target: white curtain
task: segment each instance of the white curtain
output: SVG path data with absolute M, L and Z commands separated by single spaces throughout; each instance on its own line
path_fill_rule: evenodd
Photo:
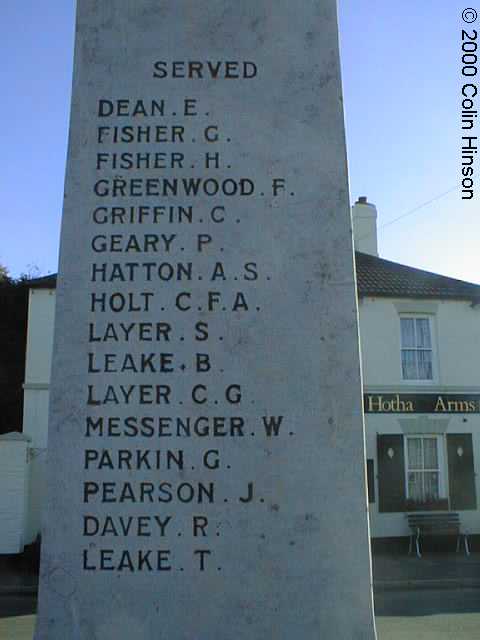
M 428 318 L 401 318 L 401 345 L 402 375 L 404 380 L 433 380 L 433 375 L 431 340 L 430 323 Z
M 433 438 L 425 438 L 423 441 L 424 465 L 424 469 L 438 469 L 438 459 L 437 444 L 437 440 Z
M 422 472 L 408 472 L 408 493 L 409 499 L 420 502 L 423 501 L 423 493 Z
M 415 340 L 415 331 L 414 322 L 413 318 L 401 318 L 401 332 L 402 348 L 414 348 L 417 346 Z
M 433 379 L 432 356 L 432 351 L 420 350 L 416 352 L 418 365 L 418 379 L 423 380 L 429 380 Z
M 423 469 L 422 452 L 422 446 L 421 438 L 408 438 L 408 465 L 410 470 L 419 469 Z
M 416 351 L 412 350 L 402 350 L 402 373 L 403 379 L 408 380 L 413 380 L 418 379 L 417 372 L 417 364 Z
M 424 498 L 426 501 L 439 499 L 439 481 L 437 472 L 427 472 L 423 474 L 424 478 Z
M 438 467 L 439 463 L 438 452 L 438 442 L 436 438 L 409 437 L 407 441 L 408 471 L 408 497 L 413 500 L 421 502 L 435 500 L 439 500 L 439 476 Z
M 418 348 L 431 349 L 431 343 L 430 326 L 428 318 L 416 318 L 416 345 Z

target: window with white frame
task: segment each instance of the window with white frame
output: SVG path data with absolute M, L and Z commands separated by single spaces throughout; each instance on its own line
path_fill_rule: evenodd
M 431 435 L 427 436 L 419 435 L 406 436 L 407 495 L 407 499 L 422 503 L 438 501 L 443 495 L 443 479 L 442 475 L 443 463 L 443 451 L 441 447 L 441 437 Z
M 433 380 L 433 357 L 432 340 L 431 319 L 427 317 L 414 316 L 410 317 L 404 316 L 400 316 L 401 336 L 401 354 L 402 376 L 404 380 Z

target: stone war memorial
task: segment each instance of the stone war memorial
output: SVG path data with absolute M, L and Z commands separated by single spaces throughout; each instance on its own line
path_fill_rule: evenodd
M 43 530 L 40 596 L 35 640 L 373 640 L 375 635 L 372 600 L 357 318 L 335 0 L 138 0 L 78 0 L 72 105 L 63 217 L 48 441 L 48 495 Z

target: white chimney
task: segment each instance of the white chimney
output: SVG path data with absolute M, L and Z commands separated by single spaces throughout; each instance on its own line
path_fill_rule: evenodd
M 366 196 L 360 196 L 352 208 L 353 234 L 355 250 L 372 255 L 378 256 L 377 231 L 377 210 L 374 204 L 368 203 Z

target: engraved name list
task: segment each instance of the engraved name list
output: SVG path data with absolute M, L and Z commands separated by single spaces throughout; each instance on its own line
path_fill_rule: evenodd
M 242 468 L 244 451 L 232 441 L 251 438 L 264 448 L 266 440 L 294 437 L 285 417 L 257 401 L 241 363 L 241 341 L 235 336 L 251 323 L 251 316 L 262 313 L 264 301 L 255 284 L 272 280 L 265 256 L 251 252 L 251 260 L 240 262 L 233 255 L 242 236 L 231 229 L 262 224 L 261 210 L 266 203 L 295 196 L 284 176 L 251 176 L 236 154 L 243 138 L 253 136 L 255 131 L 241 130 L 232 119 L 229 128 L 216 123 L 216 102 L 196 98 L 194 86 L 181 100 L 156 97 L 101 98 L 96 105 L 94 178 L 92 185 L 95 203 L 91 211 L 92 234 L 89 249 L 91 290 L 88 301 L 91 320 L 85 328 L 90 348 L 87 359 L 88 383 L 85 395 L 88 411 L 84 427 L 82 534 L 86 543 L 81 553 L 84 572 L 221 571 L 228 562 L 228 546 L 235 543 L 236 532 L 228 528 L 228 511 L 242 508 L 247 518 L 250 503 L 266 503 L 262 488 L 246 475 L 243 486 L 229 486 L 222 476 L 235 466 Z M 221 81 L 253 81 L 261 76 L 256 62 L 174 62 L 155 62 L 153 78 L 177 77 L 201 80 L 206 74 Z M 110 543 L 117 538 L 135 539 L 135 550 Z

